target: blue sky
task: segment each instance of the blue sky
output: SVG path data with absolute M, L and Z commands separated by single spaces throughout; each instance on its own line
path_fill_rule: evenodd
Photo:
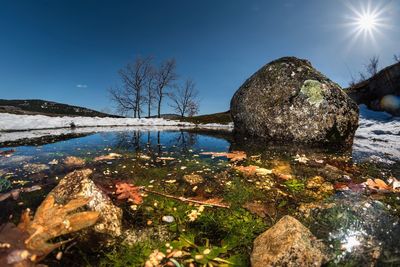
M 53 0 L 49 1 L 37 0 L 26 1 L 0 0 L 0 98 L 12 99 L 37 98 L 84 106 L 99 110 L 112 105 L 108 99 L 107 88 L 119 83 L 117 71 L 138 55 L 153 55 L 158 61 L 173 57 L 177 60 L 178 72 L 181 79 L 191 78 L 195 80 L 201 97 L 201 114 L 228 110 L 231 97 L 237 88 L 253 73 L 263 65 L 274 59 L 284 56 L 296 56 L 310 60 L 315 67 L 342 86 L 346 86 L 350 78 L 350 72 L 357 73 L 371 56 L 379 55 L 382 67 L 393 63 L 393 54 L 400 54 L 400 1 L 350 1 L 290 0 L 263 1 L 257 0 L 169 0 L 123 1 Z M 356 26 L 348 24 L 356 17 L 355 12 L 366 8 L 368 4 L 381 12 L 379 18 L 381 22 L 371 36 L 360 35 L 356 38 L 353 32 Z M 171 111 L 165 104 L 164 112 Z

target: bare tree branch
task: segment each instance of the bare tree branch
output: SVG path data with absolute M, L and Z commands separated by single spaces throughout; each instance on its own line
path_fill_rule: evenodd
M 170 94 L 170 97 L 172 101 L 171 107 L 173 107 L 176 112 L 183 117 L 186 115 L 192 116 L 198 113 L 199 105 L 198 96 L 198 92 L 195 87 L 195 83 L 191 79 L 186 80 L 183 86 L 178 87 L 176 91 Z
M 118 88 L 110 89 L 111 100 L 116 104 L 118 112 L 125 113 L 133 110 L 133 118 L 139 117 L 140 119 L 142 110 L 141 106 L 144 101 L 143 96 L 143 92 L 149 78 L 152 69 L 151 64 L 152 58 L 150 57 L 144 58 L 138 57 L 133 64 L 129 63 L 122 69 L 119 72 L 123 84 L 123 88 Z
M 393 59 L 396 61 L 394 62 L 400 63 L 400 54 L 398 55 L 395 54 L 393 57 Z
M 371 77 L 377 74 L 378 70 L 379 61 L 379 57 L 378 56 L 374 56 L 369 59 L 369 63 L 365 66 L 367 71 L 367 72 L 370 76 Z
M 174 59 L 170 59 L 162 63 L 155 75 L 155 87 L 158 106 L 157 107 L 157 114 L 159 119 L 161 116 L 161 107 L 163 99 L 168 93 L 166 90 L 167 88 L 172 86 L 173 84 L 172 83 L 177 79 L 176 68 L 176 63 Z

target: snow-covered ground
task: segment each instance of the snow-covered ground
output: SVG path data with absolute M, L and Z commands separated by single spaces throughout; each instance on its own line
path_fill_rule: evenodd
M 19 115 L 4 113 L 0 114 L 0 131 L 26 130 L 43 129 L 65 128 L 69 128 L 72 123 L 77 127 L 88 127 L 111 126 L 178 126 L 191 126 L 192 124 L 184 122 L 154 118 L 154 119 L 119 118 L 81 117 L 70 117 L 66 116 L 60 117 L 52 117 L 41 115 Z
M 359 127 L 356 132 L 353 148 L 353 154 L 356 159 L 364 158 L 386 162 L 395 161 L 400 161 L 400 118 L 391 116 L 390 114 L 383 112 L 377 112 L 367 109 L 365 105 L 360 105 L 360 112 Z
M 62 135 L 75 133 L 80 134 L 98 132 L 127 131 L 137 130 L 150 131 L 166 131 L 195 128 L 208 129 L 218 129 L 231 130 L 234 126 L 231 124 L 226 125 L 211 123 L 198 125 L 191 123 L 172 120 L 160 119 L 156 118 L 148 119 L 120 118 L 79 117 L 52 117 L 40 115 L 19 115 L 4 113 L 0 113 L 0 142 L 15 141 L 23 139 Z M 71 127 L 71 122 L 76 126 L 73 130 Z
M 0 131 L 20 131 L 35 130 L 50 129 L 71 128 L 72 123 L 76 127 L 100 127 L 123 126 L 168 126 L 191 127 L 196 127 L 197 125 L 192 123 L 173 120 L 154 118 L 150 119 L 124 118 L 113 118 L 105 117 L 107 118 L 93 117 L 70 117 L 66 116 L 62 117 L 52 117 L 41 115 L 18 115 L 6 113 L 0 113 Z M 233 125 L 224 125 L 211 123 L 213 124 L 202 124 L 201 128 L 231 128 Z

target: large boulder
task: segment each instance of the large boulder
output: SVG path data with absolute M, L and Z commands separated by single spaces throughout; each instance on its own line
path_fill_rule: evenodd
M 354 134 L 358 126 L 358 106 L 343 91 L 338 85 L 313 68 L 309 61 L 292 57 L 284 57 L 269 63 L 255 73 L 237 90 L 231 101 L 231 113 L 235 127 L 235 131 L 239 136 L 252 137 L 257 137 L 274 141 L 304 143 L 318 145 L 333 144 L 331 145 L 347 146 L 352 144 Z
M 102 190 L 98 188 L 90 178 L 93 170 L 87 169 L 77 170 L 66 175 L 50 193 L 54 195 L 56 202 L 60 204 L 64 204 L 77 197 L 83 197 L 91 199 L 86 205 L 86 209 L 92 211 L 96 211 L 100 213 L 100 218 L 94 226 L 94 231 L 103 234 L 114 237 L 121 236 L 122 220 L 122 210 L 113 204 L 111 200 Z
M 328 259 L 324 252 L 325 248 L 323 244 L 314 237 L 311 232 L 296 219 L 287 215 L 281 219 L 272 227 L 263 233 L 255 239 L 251 256 L 251 263 L 252 267 L 285 266 L 289 267 L 302 266 L 320 266 Z
M 366 80 L 358 83 L 345 90 L 352 99 L 359 104 L 364 104 L 368 106 L 368 108 L 378 111 L 385 111 L 390 113 L 395 116 L 400 116 L 400 61 L 381 70 L 377 74 Z

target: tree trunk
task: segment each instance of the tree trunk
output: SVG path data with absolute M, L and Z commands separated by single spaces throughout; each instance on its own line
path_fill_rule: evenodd
M 152 117 L 151 116 L 151 104 L 149 99 L 148 108 L 148 118 Z
M 158 118 L 161 118 L 161 109 L 162 97 L 160 96 L 158 103 Z

